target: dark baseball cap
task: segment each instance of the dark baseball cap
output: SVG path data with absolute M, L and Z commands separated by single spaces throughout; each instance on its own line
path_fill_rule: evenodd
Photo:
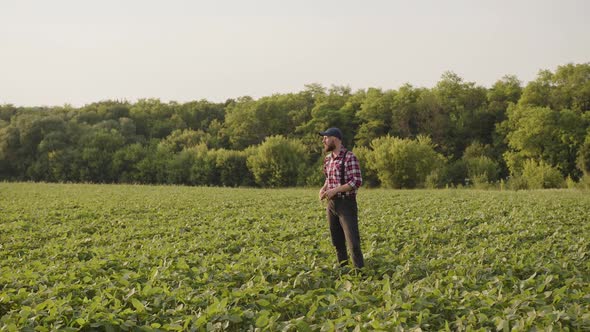
M 325 131 L 319 133 L 320 136 L 331 136 L 339 138 L 341 141 L 342 139 L 342 131 L 341 133 L 340 129 L 336 128 L 332 127 L 334 128 L 330 128 Z

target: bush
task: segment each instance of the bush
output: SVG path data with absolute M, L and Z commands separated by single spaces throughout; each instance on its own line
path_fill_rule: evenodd
M 443 178 L 442 177 L 443 171 L 440 169 L 438 169 L 433 171 L 426 177 L 425 182 L 425 188 L 432 189 L 440 188 L 444 186 L 444 185 L 448 185 L 448 182 L 444 182 Z
M 152 143 L 145 148 L 144 158 L 138 162 L 136 168 L 141 182 L 144 183 L 161 184 L 166 183 L 169 176 L 169 168 L 170 162 L 173 158 L 173 153 L 164 147 L 158 146 Z
M 194 185 L 204 185 L 213 186 L 219 184 L 219 177 L 217 173 L 215 156 L 210 152 L 205 144 L 202 143 L 189 149 L 185 150 L 192 158 L 191 168 L 189 169 L 188 180 L 189 184 Z
M 323 164 L 325 156 L 321 155 L 311 166 L 307 167 L 305 165 L 301 165 L 301 173 L 300 177 L 302 181 L 298 181 L 297 185 L 299 186 L 316 187 L 320 187 L 324 184 L 325 178 L 323 171 Z
M 576 181 L 571 178 L 571 176 L 568 176 L 565 181 L 565 187 L 569 189 L 577 189 L 581 187 L 582 185 L 581 183 L 577 183 Z
M 511 190 L 524 190 L 529 189 L 526 179 L 520 176 L 515 176 L 509 178 L 506 184 L 507 188 Z
M 466 148 L 463 154 L 463 159 L 470 159 L 480 157 L 490 157 L 490 159 L 493 155 L 493 150 L 491 146 L 482 144 L 476 141 L 471 144 L 467 147 Z
M 305 173 L 301 165 L 306 165 L 305 157 L 306 153 L 305 146 L 298 141 L 286 138 L 281 135 L 268 137 L 261 145 L 254 149 L 254 153 L 247 158 L 247 166 L 254 176 L 257 185 L 264 187 L 280 187 L 293 186 L 297 185 L 299 177 Z
M 186 150 L 179 153 L 174 154 L 168 163 L 167 170 L 167 184 L 183 184 L 188 182 L 189 178 L 190 170 L 193 164 L 194 160 L 193 156 Z
M 453 185 L 451 186 L 465 185 L 468 172 L 467 165 L 464 159 L 460 159 L 446 165 L 442 169 L 440 173 L 439 182 L 440 180 L 439 186 L 444 185 Z
M 498 180 L 499 168 L 498 163 L 494 161 L 490 158 L 485 156 L 479 156 L 481 157 L 467 158 L 465 160 L 467 171 L 467 175 L 471 182 L 480 184 L 487 183 L 492 183 Z
M 395 188 L 409 188 L 424 187 L 427 177 L 444 162 L 444 158 L 440 154 L 436 153 L 430 138 L 423 136 L 419 136 L 417 140 L 403 139 L 387 136 L 375 139 L 370 143 L 373 150 L 368 156 L 369 161 L 376 172 L 379 179 L 383 186 Z
M 471 180 L 472 187 L 475 189 L 484 190 L 499 189 L 501 188 L 500 184 L 494 181 L 489 181 L 487 177 L 484 175 L 477 175 L 470 178 Z
M 585 174 L 590 174 L 590 133 L 586 138 L 585 142 L 584 143 L 580 148 L 578 152 L 577 163 L 577 167 Z
M 538 163 L 530 158 L 524 162 L 523 167 L 522 177 L 526 182 L 528 189 L 560 188 L 563 186 L 564 178 L 559 170 L 547 164 L 542 161 Z
M 364 147 L 356 147 L 353 152 L 359 161 L 363 180 L 363 186 L 367 187 L 372 188 L 379 186 L 379 180 L 378 176 L 369 159 L 369 156 L 371 152 L 370 148 Z
M 248 151 L 250 150 L 243 151 L 227 150 L 221 149 L 213 152 L 217 174 L 219 175 L 218 183 L 222 186 L 228 186 L 232 187 L 243 186 L 250 186 L 254 185 L 254 178 L 247 165 Z

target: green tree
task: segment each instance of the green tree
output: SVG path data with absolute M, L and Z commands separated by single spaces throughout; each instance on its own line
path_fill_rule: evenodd
M 552 85 L 552 75 L 551 71 L 547 70 L 540 70 L 537 76 L 537 79 L 528 83 L 524 89 L 521 97 L 519 100 L 519 105 L 535 107 L 546 107 L 550 106 L 550 100 Z
M 171 159 L 167 163 L 165 172 L 166 174 L 166 178 L 165 182 L 168 184 L 185 184 L 190 183 L 191 175 L 191 170 L 194 164 L 194 156 L 188 149 L 175 153 L 168 148 L 162 148 L 166 151 L 170 151 Z
M 578 113 L 582 113 L 590 111 L 590 62 L 580 64 L 568 64 L 558 67 L 552 78 L 553 85 L 550 100 L 552 109 L 558 110 L 569 109 Z
M 177 107 L 177 112 L 181 119 L 186 124 L 187 128 L 196 131 L 202 130 L 206 132 L 210 125 L 214 121 L 223 122 L 225 115 L 225 105 L 221 103 L 212 103 L 205 100 L 200 100 L 198 101 L 193 101 L 182 104 Z
M 165 147 L 171 151 L 177 153 L 187 148 L 189 148 L 201 143 L 206 135 L 202 130 L 197 131 L 189 129 L 183 130 L 179 129 L 174 131 L 167 137 L 161 140 L 159 144 Z
M 471 182 L 477 184 L 488 183 L 492 183 L 498 180 L 499 168 L 498 163 L 489 157 L 483 156 L 478 157 L 466 158 L 465 161 L 467 169 L 467 175 Z
M 42 180 L 44 179 L 45 174 L 49 174 L 47 158 L 47 151 L 43 151 L 44 156 L 40 156 L 39 145 L 47 136 L 46 146 L 50 140 L 55 142 L 58 135 L 57 133 L 64 133 L 67 129 L 66 123 L 60 114 L 53 114 L 41 109 L 27 109 L 21 111 L 12 118 L 10 125 L 0 129 L 0 159 L 3 160 L 2 167 L 8 172 L 10 178 L 21 180 L 27 179 Z
M 502 122 L 505 118 L 507 109 L 510 104 L 517 104 L 522 94 L 523 89 L 520 81 L 515 75 L 506 75 L 500 80 L 496 81 L 492 87 L 487 92 L 488 109 L 496 116 L 496 122 Z
M 392 111 L 395 95 L 395 91 L 382 92 L 381 89 L 369 88 L 363 103 L 360 109 L 356 114 L 360 125 L 355 139 L 360 146 L 368 146 L 373 139 L 386 135 L 391 131 L 393 115 L 392 117 Z
M 65 163 L 73 161 L 65 156 L 66 154 L 64 150 L 68 149 L 70 143 L 67 133 L 64 131 L 52 131 L 44 136 L 43 140 L 39 143 L 37 157 L 35 161 L 31 166 L 27 172 L 28 176 L 33 180 L 38 181 L 66 181 L 69 177 L 66 170 L 67 166 L 63 164 Z
M 583 172 L 584 175 L 589 176 L 590 174 L 590 127 L 583 143 L 579 148 L 577 158 L 577 165 L 579 170 Z
M 149 183 L 148 179 L 143 177 L 141 169 L 139 167 L 139 163 L 146 158 L 149 152 L 141 143 L 132 143 L 121 148 L 114 153 L 112 164 L 113 172 L 118 182 L 127 183 L 140 183 L 144 182 Z
M 463 82 L 463 79 L 454 73 L 450 72 L 446 72 L 433 90 L 436 97 L 443 116 L 447 118 L 446 122 L 447 126 L 443 130 L 442 142 L 434 141 L 439 145 L 447 156 L 454 158 L 460 157 L 468 144 L 474 140 L 478 140 L 487 143 L 491 143 L 492 134 L 494 130 L 494 119 L 487 111 L 487 90 L 481 86 L 476 86 L 474 82 Z
M 311 112 L 311 119 L 305 124 L 298 127 L 297 131 L 301 136 L 303 142 L 308 148 L 313 149 L 320 146 L 318 142 L 318 132 L 322 131 L 330 127 L 337 127 L 341 129 L 344 134 L 343 140 L 344 146 L 351 147 L 354 145 L 354 138 L 356 134 L 356 115 L 362 104 L 364 98 L 364 94 L 361 90 L 353 95 L 349 87 L 341 86 L 332 86 L 326 94 L 318 94 L 315 104 Z M 319 149 L 314 151 L 316 151 L 319 157 Z
M 431 137 L 433 143 L 440 147 L 443 153 L 448 153 L 449 149 L 444 147 L 446 146 L 445 138 L 450 127 L 450 118 L 446 112 L 438 97 L 431 89 L 422 91 L 419 96 L 416 105 L 416 120 L 417 132 L 421 135 L 425 135 Z
M 445 167 L 442 177 L 444 184 L 463 185 L 474 184 L 476 185 L 481 184 L 492 183 L 498 180 L 500 167 L 497 161 L 493 159 L 494 152 L 491 146 L 482 144 L 476 141 L 466 148 L 462 158 L 456 161 L 451 163 Z
M 0 120 L 4 123 L 6 123 L 6 125 L 10 123 L 12 117 L 17 114 L 18 110 L 18 108 L 10 104 L 3 104 L 5 105 L 0 105 Z M 0 126 L 0 128 L 2 127 L 4 126 Z
M 419 134 L 418 129 L 418 119 L 417 117 L 418 107 L 417 103 L 420 96 L 424 89 L 418 89 L 409 84 L 405 84 L 394 94 L 394 98 L 392 106 L 392 114 L 390 135 L 395 137 L 408 138 L 415 137 Z
M 536 80 L 529 83 L 524 90 L 521 98 L 519 104 L 525 106 L 531 106 L 548 107 L 554 110 L 559 111 L 565 109 L 569 109 L 579 113 L 582 113 L 590 110 L 590 63 L 584 63 L 582 64 L 569 64 L 558 67 L 555 74 L 548 70 L 541 70 L 538 75 Z
M 174 153 L 164 146 L 160 146 L 157 139 L 152 139 L 145 148 L 144 158 L 136 163 L 136 168 L 139 173 L 137 177 L 141 179 L 142 183 L 162 184 L 167 183 L 169 176 L 168 169 L 170 161 L 174 158 Z
M 81 137 L 80 146 L 80 156 L 77 167 L 78 167 L 81 181 L 96 182 L 104 183 L 107 182 L 113 182 L 118 179 L 118 175 L 113 173 L 113 157 L 116 151 L 124 146 L 125 138 L 115 129 L 108 130 L 102 129 L 94 129 Z
M 124 136 L 126 140 L 126 144 L 130 144 L 143 141 L 143 137 L 138 135 L 137 136 L 136 126 L 134 122 L 131 118 L 126 117 L 122 117 L 118 119 L 119 124 L 118 128 L 120 133 Z
M 508 174 L 508 170 L 502 155 L 508 148 L 506 137 L 507 132 L 500 124 L 506 120 L 508 107 L 513 104 L 517 104 L 522 94 L 523 89 L 521 85 L 521 81 L 515 76 L 511 75 L 507 75 L 497 82 L 489 89 L 487 94 L 488 104 L 488 112 L 493 119 L 493 128 L 491 142 L 493 149 L 493 154 L 487 156 L 499 162 L 499 177 L 506 177 Z
M 175 130 L 188 128 L 182 117 L 180 110 L 180 106 L 176 103 L 163 103 L 158 99 L 141 99 L 129 109 L 129 116 L 135 123 L 137 134 L 143 136 L 147 139 L 161 139 L 167 136 Z
M 584 118 L 571 110 L 555 111 L 547 107 L 511 106 L 508 111 L 508 118 L 503 124 L 507 129 L 507 139 L 509 150 L 503 155 L 512 175 L 521 173 L 523 160 L 532 159 L 538 162 L 543 161 L 547 164 L 556 166 L 564 176 L 570 176 L 578 178 L 575 162 L 578 150 L 584 139 L 585 132 L 588 125 Z
M 192 156 L 192 165 L 189 171 L 189 184 L 196 185 L 205 185 L 210 186 L 219 185 L 219 177 L 216 166 L 216 156 L 212 153 L 210 151 L 205 144 L 202 143 L 184 151 Z
M 269 97 L 265 97 L 255 100 L 249 97 L 244 97 L 229 106 L 226 111 L 225 126 L 226 133 L 233 149 L 244 149 L 249 146 L 260 144 L 266 137 L 274 135 L 292 136 L 296 128 L 305 117 L 310 102 L 303 95 L 291 94 L 276 94 Z
M 23 162 L 19 158 L 18 152 L 20 145 L 20 130 L 14 126 L 10 125 L 0 129 L 0 179 L 3 180 L 18 179 L 22 174 L 22 169 L 18 166 Z

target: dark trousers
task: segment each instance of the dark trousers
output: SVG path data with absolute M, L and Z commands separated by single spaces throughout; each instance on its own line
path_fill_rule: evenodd
M 336 249 L 338 261 L 344 266 L 348 263 L 347 246 L 350 249 L 353 263 L 356 268 L 360 268 L 364 266 L 364 260 L 361 248 L 360 236 L 358 226 L 358 209 L 356 199 L 340 198 L 336 198 L 329 201 L 327 209 L 327 217 L 330 229 L 332 242 Z

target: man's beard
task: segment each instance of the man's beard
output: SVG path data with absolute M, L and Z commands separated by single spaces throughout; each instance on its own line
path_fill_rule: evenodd
M 332 143 L 334 142 L 330 143 L 324 146 L 324 150 L 326 153 L 329 152 L 334 151 L 336 147 L 334 143 Z

